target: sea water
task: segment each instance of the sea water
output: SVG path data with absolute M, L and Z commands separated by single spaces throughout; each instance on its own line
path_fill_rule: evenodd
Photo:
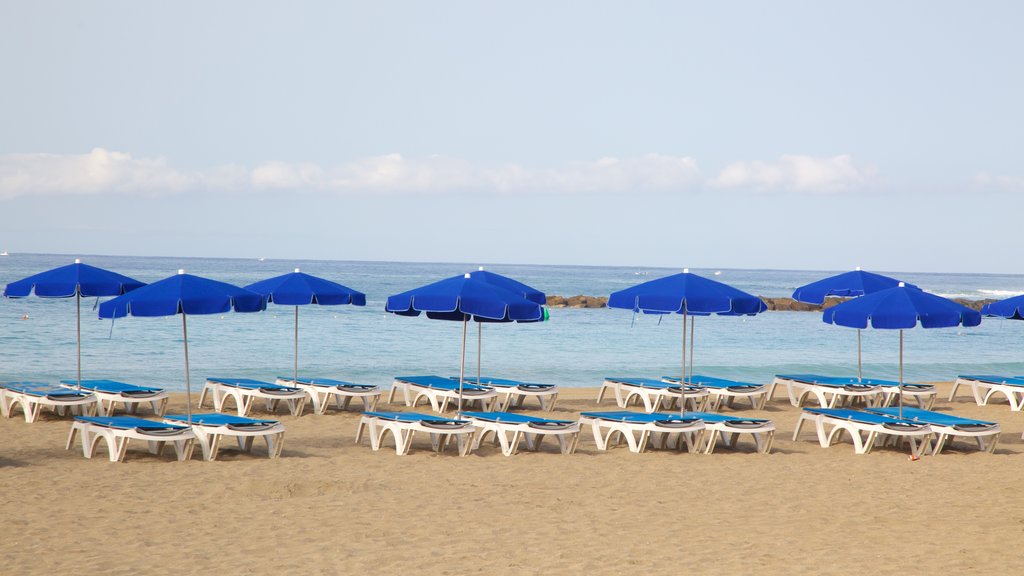
M 299 374 L 386 385 L 397 375 L 458 375 L 461 357 L 462 323 L 395 316 L 384 311 L 386 296 L 477 269 L 476 264 L 83 256 L 82 261 L 152 283 L 184 268 L 187 272 L 242 286 L 296 269 L 344 284 L 367 294 L 367 306 L 304 306 L 299 308 Z M 598 386 L 604 376 L 676 376 L 681 370 L 682 316 L 635 315 L 623 309 L 551 309 L 549 322 L 529 324 L 485 324 L 481 335 L 471 322 L 467 335 L 466 374 L 476 376 L 479 338 L 483 374 L 573 387 Z M 695 373 L 766 383 L 777 373 L 811 372 L 832 375 L 857 375 L 857 330 L 825 324 L 816 312 L 768 312 L 752 317 L 701 317 L 696 319 Z M 293 373 L 295 307 L 270 305 L 265 313 L 188 316 L 188 340 L 192 382 L 197 388 L 206 376 L 272 379 Z M 181 390 L 185 381 L 181 317 L 98 320 L 95 298 L 82 298 L 82 377 L 105 378 Z M 75 300 L 33 298 L 0 300 L 0 380 L 35 380 L 51 382 L 75 377 Z M 909 381 L 950 380 L 959 373 L 1024 374 L 1024 322 L 986 318 L 980 327 L 906 330 L 904 377 Z M 606 296 L 611 292 L 680 270 L 655 268 L 484 264 L 486 269 L 515 278 L 549 294 Z M 880 271 L 947 297 L 998 298 L 1024 293 L 1024 275 L 904 273 Z M 760 296 L 788 296 L 797 287 L 838 271 L 691 270 Z M 898 330 L 868 330 L 862 332 L 865 377 L 897 378 L 899 362 Z M 16 254 L 0 257 L 0 285 L 74 261 L 73 256 Z

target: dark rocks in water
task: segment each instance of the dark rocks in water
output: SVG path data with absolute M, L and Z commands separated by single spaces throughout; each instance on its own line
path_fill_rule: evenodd
M 827 299 L 823 305 L 808 304 L 785 297 L 761 297 L 771 311 L 820 311 L 845 301 L 847 299 L 832 297 Z M 579 295 L 568 297 L 550 294 L 547 298 L 547 306 L 553 308 L 605 308 L 607 304 L 607 297 Z M 998 301 L 993 299 L 974 300 L 959 298 L 955 298 L 954 301 L 978 311 L 986 304 Z
M 821 311 L 845 301 L 845 299 L 835 297 L 827 298 L 824 304 L 820 305 L 800 302 L 788 297 L 778 297 L 774 298 L 768 297 L 760 297 L 767 305 L 769 311 Z
M 547 306 L 554 308 L 562 308 L 566 307 L 573 308 L 603 308 L 607 306 L 607 297 L 600 297 L 581 295 L 567 297 L 555 295 L 549 295 L 547 298 Z

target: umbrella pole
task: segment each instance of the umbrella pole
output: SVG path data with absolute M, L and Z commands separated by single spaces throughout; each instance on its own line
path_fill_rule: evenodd
M 294 315 L 294 355 L 293 378 L 293 386 L 298 384 L 297 374 L 298 356 L 298 323 L 299 309 L 296 304 Z
M 898 390 L 899 396 L 899 418 L 903 419 L 903 363 L 904 365 L 903 354 L 904 345 L 903 342 L 903 329 L 900 329 L 900 347 L 899 382 Z
M 482 322 L 478 322 L 478 352 L 477 375 L 477 384 L 480 385 L 481 383 L 481 369 L 482 347 Z
M 695 316 L 690 316 L 690 347 L 689 370 L 688 380 L 692 383 L 693 375 L 693 367 L 694 363 L 693 359 L 694 355 L 694 334 Z
M 683 313 L 684 320 L 683 325 L 682 350 L 682 363 L 681 386 L 685 386 L 686 380 L 686 372 L 687 360 L 686 356 L 687 352 L 687 310 L 684 302 Z M 681 399 L 681 410 L 685 413 L 685 395 Z
M 76 349 L 77 359 L 77 390 L 81 391 L 81 326 L 80 289 L 76 287 L 77 326 L 76 324 L 77 338 L 77 345 Z
M 182 322 L 184 345 L 185 371 L 186 377 L 187 425 L 192 426 L 191 396 L 189 363 L 187 333 L 187 326 L 186 315 L 183 310 L 182 315 Z
M 857 328 L 858 353 L 858 382 L 862 382 L 862 360 L 861 337 L 861 329 Z
M 462 412 L 463 396 L 464 370 L 465 366 L 466 336 L 467 332 L 467 315 L 464 314 L 463 322 L 462 341 L 462 347 L 459 384 L 459 391 L 457 417 L 460 416 Z

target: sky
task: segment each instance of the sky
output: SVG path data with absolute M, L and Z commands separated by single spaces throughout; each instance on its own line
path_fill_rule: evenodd
M 0 251 L 45 253 L 840 270 L 857 266 L 890 271 L 1015 273 L 1021 267 L 1005 257 L 1020 243 L 1016 216 L 1024 210 L 1023 4 L 1016 2 L 686 2 L 516 1 L 387 2 L 130 1 L 58 2 L 0 1 Z

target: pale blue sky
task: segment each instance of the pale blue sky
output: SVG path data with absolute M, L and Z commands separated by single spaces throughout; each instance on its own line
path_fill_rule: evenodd
M 730 267 L 1017 272 L 1004 255 L 1019 242 L 1015 217 L 1024 207 L 1023 8 L 1018 2 L 305 2 L 36 2 L 0 3 L 0 250 L 21 252 Z

